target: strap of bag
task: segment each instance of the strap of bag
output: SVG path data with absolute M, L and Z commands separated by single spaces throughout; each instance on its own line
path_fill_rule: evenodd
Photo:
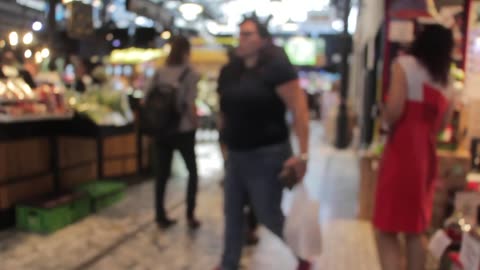
M 183 83 L 183 82 L 186 78 L 188 74 L 189 74 L 191 70 L 189 66 L 187 66 L 182 72 L 179 77 L 177 81 L 179 84 Z
M 184 86 L 184 81 L 191 71 L 191 69 L 188 65 L 182 72 L 179 77 L 177 81 L 179 86 L 181 86 L 177 89 L 181 90 L 181 94 L 182 100 L 180 104 L 180 111 L 183 115 L 187 110 L 189 108 L 187 108 L 185 100 L 186 93 L 188 89 Z

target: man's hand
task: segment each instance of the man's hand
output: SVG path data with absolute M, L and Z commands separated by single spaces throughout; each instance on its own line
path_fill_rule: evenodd
M 291 158 L 287 160 L 284 164 L 285 167 L 290 167 L 294 169 L 297 177 L 297 180 L 299 183 L 303 181 L 306 174 L 307 166 L 307 162 L 303 160 L 299 157 L 291 157 Z

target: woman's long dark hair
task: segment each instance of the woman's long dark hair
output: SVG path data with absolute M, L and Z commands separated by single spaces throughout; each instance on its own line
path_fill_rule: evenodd
M 171 46 L 171 50 L 169 55 L 166 60 L 166 65 L 169 66 L 177 66 L 185 64 L 187 55 L 190 54 L 191 48 L 191 44 L 189 40 L 185 37 L 183 36 L 177 36 L 172 39 L 170 43 Z
M 410 50 L 410 53 L 422 63 L 428 71 L 434 81 L 443 85 L 448 84 L 450 67 L 452 60 L 452 51 L 454 47 L 454 41 L 452 31 L 440 25 L 428 25 L 419 33 Z

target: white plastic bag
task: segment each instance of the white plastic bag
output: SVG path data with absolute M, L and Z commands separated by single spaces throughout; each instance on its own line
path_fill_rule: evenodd
M 293 199 L 292 204 L 288 213 L 284 230 L 284 235 L 286 243 L 292 250 L 296 256 L 308 259 L 320 255 L 322 250 L 322 246 L 321 229 L 319 221 L 319 213 L 320 209 L 317 201 L 311 199 L 303 183 L 293 188 Z

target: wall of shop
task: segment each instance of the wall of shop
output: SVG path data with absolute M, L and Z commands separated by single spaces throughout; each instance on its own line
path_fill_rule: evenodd
M 9 32 L 13 30 L 25 29 L 30 28 L 32 23 L 36 20 L 39 20 L 44 17 L 44 13 L 40 11 L 24 6 L 18 4 L 16 0 L 2 0 L 0 6 L 0 34 L 4 34 Z

